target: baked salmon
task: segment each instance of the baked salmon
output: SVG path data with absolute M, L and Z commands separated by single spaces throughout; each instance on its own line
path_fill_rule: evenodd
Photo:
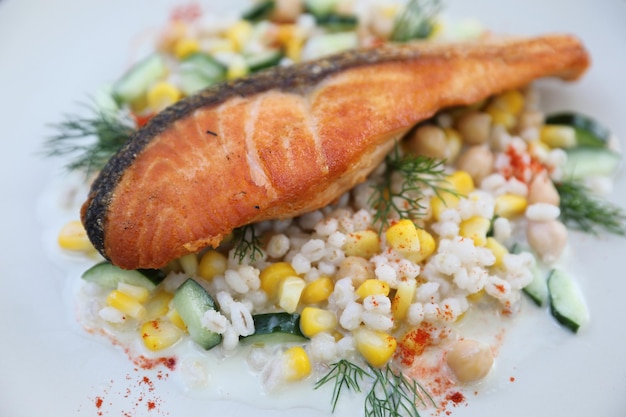
M 292 217 L 323 207 L 366 178 L 405 133 L 415 125 L 445 107 L 472 104 L 494 94 L 523 86 L 540 77 L 558 77 L 565 80 L 575 80 L 583 74 L 591 59 L 578 38 L 567 35 L 548 35 L 543 37 L 495 39 L 461 43 L 418 42 L 351 51 L 315 61 L 271 69 L 246 78 L 214 86 L 180 101 L 161 112 L 135 134 L 106 165 L 93 183 L 87 200 L 81 209 L 81 217 L 92 243 L 103 256 L 120 267 L 130 269 L 162 267 L 170 261 L 210 246 L 215 247 L 236 228 L 259 221 Z

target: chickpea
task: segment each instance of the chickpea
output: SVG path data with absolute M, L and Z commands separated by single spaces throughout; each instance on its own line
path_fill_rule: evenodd
M 367 260 L 361 257 L 353 256 L 348 256 L 341 262 L 335 278 L 338 280 L 344 278 L 350 278 L 354 285 L 359 285 L 367 279 L 375 278 L 374 269 L 373 265 Z
M 461 383 L 468 383 L 477 381 L 483 378 L 488 374 L 492 367 L 494 362 L 493 354 L 489 345 L 475 340 L 467 339 L 463 339 L 455 342 L 446 354 L 446 363 L 450 369 Z
M 567 229 L 561 221 L 557 220 L 550 220 L 548 221 L 529 221 L 526 228 L 526 232 L 527 240 L 532 249 L 546 262 L 551 263 L 555 262 L 560 256 L 566 246 L 568 233 Z
M 431 125 L 422 125 L 416 129 L 408 138 L 408 145 L 411 152 L 417 155 L 424 155 L 432 158 L 441 159 L 445 159 L 447 155 L 447 148 L 448 142 L 444 130 L 437 126 Z
M 471 145 L 477 145 L 486 143 L 490 137 L 491 129 L 491 123 L 492 119 L 490 115 L 487 113 L 476 111 L 470 111 L 460 116 L 456 123 L 456 127 L 460 133 L 465 143 Z
M 299 16 L 303 13 L 304 9 L 304 2 L 301 0 L 275 0 L 275 4 L 274 9 L 272 15 L 272 19 L 277 22 L 288 23 L 295 22 Z
M 456 164 L 458 169 L 465 171 L 471 176 L 475 184 L 480 184 L 481 181 L 492 172 L 495 158 L 494 154 L 487 146 L 481 145 L 476 145 L 470 147 L 464 152 L 459 157 Z
M 529 186 L 529 191 L 527 199 L 529 204 L 540 203 L 548 203 L 557 206 L 560 204 L 560 197 L 556 188 L 546 172 L 542 172 L 534 177 Z

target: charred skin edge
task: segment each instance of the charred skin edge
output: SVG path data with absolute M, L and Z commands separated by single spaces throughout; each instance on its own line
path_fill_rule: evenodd
M 447 56 L 456 57 L 467 55 L 474 57 L 481 56 L 511 61 L 524 60 L 529 58 L 523 54 L 512 54 L 508 56 L 499 56 L 502 45 L 510 43 L 536 43 L 539 48 L 548 38 L 504 38 L 502 42 L 474 43 L 480 45 L 481 49 L 470 54 L 464 53 L 464 47 L 473 42 L 465 43 L 443 44 L 445 49 L 430 46 L 427 42 L 418 41 L 400 45 L 385 45 L 380 47 L 358 49 L 337 54 L 323 59 L 301 63 L 283 67 L 273 67 L 244 78 L 211 86 L 195 95 L 184 98 L 156 115 L 143 127 L 135 132 L 128 141 L 106 164 L 92 184 L 87 200 L 81 208 L 81 218 L 89 238 L 96 249 L 105 259 L 109 259 L 106 253 L 105 242 L 106 218 L 108 207 L 114 196 L 115 189 L 126 170 L 149 143 L 170 127 L 173 123 L 186 117 L 199 108 L 219 105 L 234 97 L 245 98 L 274 89 L 302 94 L 324 79 L 336 73 L 361 66 L 427 58 L 446 59 Z M 571 72 L 560 74 L 563 79 L 573 80 L 579 78 L 589 64 L 585 60 L 585 64 Z M 569 40 L 576 45 L 575 37 L 567 35 L 554 35 L 564 40 Z M 551 53 L 548 49 L 543 53 Z

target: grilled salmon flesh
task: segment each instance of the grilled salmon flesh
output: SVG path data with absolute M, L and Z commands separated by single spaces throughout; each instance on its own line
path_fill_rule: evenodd
M 92 243 L 104 257 L 120 267 L 129 269 L 162 267 L 170 261 L 209 246 L 216 246 L 236 228 L 258 221 L 292 217 L 327 205 L 364 179 L 411 127 L 445 107 L 472 104 L 496 93 L 525 86 L 536 78 L 551 76 L 571 81 L 581 76 L 589 64 L 588 54 L 579 40 L 569 35 L 551 35 L 533 38 L 512 38 L 461 43 L 420 42 L 351 51 L 320 60 L 284 67 L 277 67 L 240 80 L 211 87 L 164 110 L 138 131 L 108 163 L 94 182 L 82 210 L 82 219 Z

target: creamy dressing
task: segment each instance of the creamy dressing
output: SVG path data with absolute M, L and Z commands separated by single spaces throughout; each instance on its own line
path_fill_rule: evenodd
M 176 365 L 166 382 L 177 387 L 185 396 L 209 401 L 222 400 L 237 402 L 265 409 L 286 409 L 303 407 L 326 414 L 331 414 L 332 385 L 328 384 L 317 390 L 313 388 L 315 380 L 326 374 L 327 369 L 316 369 L 310 377 L 303 381 L 281 386 L 268 393 L 263 388 L 263 374 L 250 365 L 252 346 L 242 346 L 227 354 L 220 348 L 205 352 L 186 336 L 171 348 L 156 353 L 146 349 L 135 326 L 121 326 L 108 323 L 97 315 L 102 305 L 104 290 L 83 281 L 80 276 L 87 268 L 99 260 L 98 254 L 91 259 L 81 256 L 71 256 L 59 249 L 56 238 L 60 226 L 70 219 L 74 219 L 82 202 L 81 197 L 86 191 L 82 178 L 74 176 L 54 180 L 46 190 L 39 202 L 38 211 L 45 228 L 43 232 L 44 247 L 51 260 L 66 272 L 66 279 L 64 299 L 70 326 L 78 324 L 92 333 L 102 335 L 122 348 L 131 359 L 141 357 L 152 359 L 163 357 L 176 357 Z M 511 315 L 494 314 L 497 303 L 477 303 L 461 320 L 450 326 L 449 335 L 435 348 L 431 349 L 409 372 L 424 378 L 418 380 L 433 396 L 439 407 L 451 407 L 445 397 L 452 392 L 463 392 L 471 405 L 474 396 L 489 397 L 510 386 L 518 367 L 542 350 L 558 348 L 570 334 L 555 324 L 546 308 L 538 308 L 524 297 L 517 312 Z M 490 345 L 496 357 L 495 365 L 488 376 L 480 382 L 463 387 L 455 386 L 443 360 L 445 346 L 459 336 L 482 341 Z M 363 410 L 365 393 L 359 394 L 344 392 L 335 411 L 338 415 L 353 415 L 355 410 Z M 572 271 L 576 262 L 565 254 L 563 261 Z M 430 408 L 431 415 L 440 415 L 443 410 Z M 272 352 L 260 352 L 270 359 Z M 367 384 L 363 383 L 363 391 L 367 391 Z

